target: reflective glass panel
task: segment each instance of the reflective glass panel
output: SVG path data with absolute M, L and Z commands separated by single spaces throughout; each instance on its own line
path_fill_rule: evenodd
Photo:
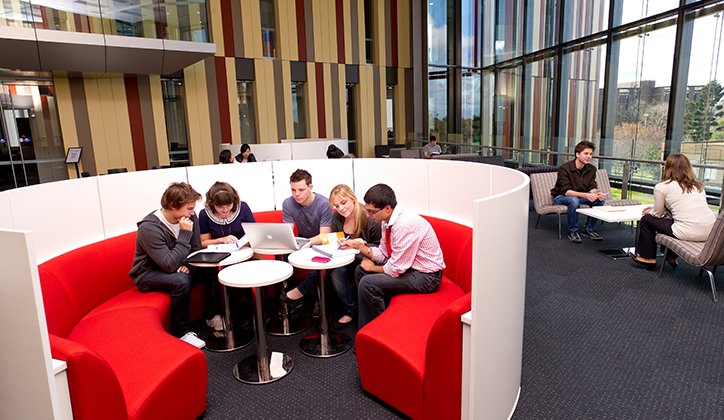
M 527 53 L 553 46 L 555 43 L 557 32 L 557 26 L 556 22 L 557 12 L 557 1 L 553 0 L 526 0 L 526 24 L 528 28 L 526 32 L 526 53 Z
M 255 123 L 255 117 L 253 91 L 253 82 L 247 81 L 237 81 L 237 92 L 241 137 L 241 142 L 251 144 L 257 142 Z
M 481 124 L 481 96 L 482 92 L 481 75 L 479 71 L 463 70 L 462 75 L 461 102 L 462 134 L 461 142 L 465 144 L 480 144 L 482 131 Z M 462 150 L 463 153 L 476 151 L 479 149 L 471 149 L 469 150 Z
M 276 27 L 274 3 L 274 0 L 260 0 L 259 4 L 260 8 L 262 40 L 262 51 L 264 57 L 276 57 Z
M 387 140 L 388 144 L 395 144 L 395 125 L 394 116 L 395 112 L 394 99 L 394 86 L 388 85 L 386 91 L 387 92 L 386 97 L 387 123 Z
M 671 10 L 677 8 L 679 5 L 679 0 L 618 0 L 622 2 L 622 20 L 621 24 L 625 24 Z
M 538 150 L 552 150 L 552 139 L 554 116 L 553 90 L 555 86 L 555 57 L 543 60 L 526 65 L 526 92 L 524 96 L 523 125 L 523 148 Z M 545 163 L 546 155 L 540 154 L 531 154 L 526 156 L 526 163 L 538 164 Z
M 613 157 L 629 157 L 643 159 L 661 159 L 666 130 L 676 28 L 674 26 L 620 40 L 620 50 L 618 60 L 617 97 L 613 152 Z M 635 177 L 650 179 L 659 179 L 658 168 L 648 165 L 640 165 Z M 620 174 L 621 163 L 615 163 L 612 169 L 612 174 Z
M 494 118 L 493 128 L 494 146 L 505 147 L 520 147 L 521 119 L 521 102 L 522 68 L 515 69 L 508 69 L 498 72 L 495 89 Z M 517 154 L 507 151 L 503 151 L 502 154 L 505 159 L 517 159 Z
M 481 53 L 482 11 L 482 0 L 461 0 L 462 11 L 461 34 L 462 38 L 461 42 L 462 62 L 462 66 L 469 67 L 481 67 Z
M 447 10 L 448 12 L 447 0 L 433 0 L 428 2 L 428 26 L 427 30 L 428 42 L 428 64 L 448 64 L 448 21 Z
M 521 55 L 522 50 L 523 30 L 523 11 L 522 13 L 523 0 L 496 0 L 495 3 L 495 51 L 496 61 L 501 62 Z
M 681 151 L 694 164 L 724 165 L 724 60 L 721 56 L 722 33 L 724 28 L 723 2 L 698 12 L 687 15 L 687 26 L 693 25 L 693 33 L 692 37 L 684 116 Z M 694 168 L 698 178 L 712 188 L 721 188 L 723 171 L 700 168 Z
M 437 139 L 443 141 L 447 138 L 448 128 L 448 93 L 448 71 L 446 68 L 434 67 L 429 67 L 428 98 L 428 106 L 429 120 L 428 135 L 435 135 Z
M 173 80 L 163 79 L 162 84 L 163 96 L 170 166 L 189 166 L 190 164 L 186 123 L 183 80 Z
M 349 143 L 349 153 L 358 156 L 357 151 L 357 125 L 356 118 L 357 114 L 356 93 L 356 84 L 346 84 L 346 100 L 347 122 L 347 136 Z
M 607 29 L 609 16 L 608 12 L 609 6 L 609 0 L 574 0 L 566 2 L 563 41 L 565 42 L 587 36 Z
M 294 132 L 295 138 L 307 138 L 305 103 L 305 91 L 303 83 L 292 83 L 292 98 L 293 114 Z
M 601 93 L 599 87 L 603 76 L 601 63 L 605 60 L 605 45 L 592 48 L 587 48 L 564 55 L 562 63 L 562 75 L 560 101 L 560 125 L 559 132 L 561 137 L 572 139 L 574 144 L 584 140 L 593 141 L 600 137 L 600 130 L 601 102 L 599 97 Z

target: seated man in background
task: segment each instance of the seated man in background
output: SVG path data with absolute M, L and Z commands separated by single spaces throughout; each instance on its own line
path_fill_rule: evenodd
M 359 330 L 386 309 L 386 302 L 392 295 L 408 293 L 432 293 L 438 289 L 442 278 L 442 271 L 445 267 L 442 251 L 435 233 L 430 224 L 421 216 L 397 206 L 396 196 L 392 188 L 385 184 L 377 184 L 369 189 L 364 196 L 365 208 L 370 218 L 381 225 L 382 236 L 379 247 L 371 247 L 354 240 L 344 242 L 343 246 L 357 248 L 365 257 L 354 274 L 358 292 Z
M 429 140 L 429 143 L 424 146 L 423 150 L 424 158 L 430 159 L 434 155 L 438 155 L 442 153 L 441 147 L 436 143 L 437 141 L 436 136 L 432 135 Z
M 160 291 L 171 293 L 171 333 L 182 340 L 199 348 L 205 347 L 205 343 L 192 331 L 189 313 L 189 302 L 193 284 L 204 280 L 207 286 L 206 309 L 207 323 L 221 313 L 220 301 L 214 298 L 211 288 L 215 279 L 216 268 L 197 268 L 183 263 L 190 253 L 201 249 L 201 244 L 198 220 L 194 213 L 195 204 L 202 196 L 187 183 L 172 183 L 163 194 L 161 201 L 162 208 L 150 213 L 138 223 L 134 260 L 129 275 L 141 292 Z
M 596 177 L 596 168 L 590 162 L 596 147 L 592 142 L 583 140 L 575 146 L 575 159 L 560 166 L 556 183 L 551 193 L 554 197 L 553 201 L 555 205 L 564 205 L 568 207 L 567 214 L 569 234 L 568 239 L 574 243 L 581 243 L 581 236 L 598 241 L 604 239 L 594 231 L 598 219 L 589 216 L 580 236 L 578 232 L 578 214 L 577 210 L 581 204 L 592 206 L 600 206 L 604 204 L 605 195 L 597 190 Z
M 298 168 L 290 177 L 292 196 L 285 199 L 282 206 L 283 216 L 283 223 L 296 223 L 297 233 L 300 237 L 309 238 L 312 245 L 321 244 L 321 234 L 331 233 L 332 210 L 328 198 L 320 194 L 313 192 L 312 177 L 308 171 Z M 291 290 L 289 294 L 282 292 L 280 299 L 286 303 L 299 299 L 317 286 L 317 272 L 313 271 L 296 289 Z

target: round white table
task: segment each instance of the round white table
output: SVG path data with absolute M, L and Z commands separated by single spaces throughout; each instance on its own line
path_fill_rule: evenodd
M 275 381 L 283 377 L 293 369 L 293 361 L 288 355 L 278 352 L 270 352 L 268 348 L 267 337 L 263 307 L 263 297 L 264 287 L 285 280 L 293 274 L 293 267 L 286 262 L 273 260 L 255 260 L 224 268 L 219 274 L 219 280 L 224 286 L 239 288 L 252 288 L 252 300 L 257 346 L 256 354 L 241 360 L 234 368 L 234 376 L 242 382 L 252 384 L 261 384 Z
M 281 315 L 270 318 L 267 327 L 268 334 L 276 336 L 289 336 L 297 334 L 307 330 L 311 325 L 311 320 L 307 317 L 296 314 L 290 314 L 288 303 L 281 302 Z M 274 255 L 277 260 L 286 262 L 288 254 L 296 251 L 292 249 L 262 248 L 253 248 L 255 253 L 263 255 Z M 282 290 L 286 293 L 287 285 L 286 279 L 282 284 Z M 308 243 L 302 248 L 308 248 L 310 243 Z
M 344 353 L 352 347 L 352 339 L 345 334 L 337 332 L 331 332 L 326 307 L 326 270 L 345 266 L 354 260 L 354 254 L 347 255 L 335 258 L 326 263 L 313 262 L 312 258 L 321 255 L 312 249 L 308 248 L 290 254 L 287 261 L 296 268 L 319 270 L 319 283 L 318 287 L 320 314 L 320 331 L 309 334 L 300 341 L 299 347 L 302 352 L 312 357 L 331 357 Z
M 232 351 L 246 346 L 252 343 L 254 339 L 254 332 L 241 326 L 235 327 L 233 323 L 230 309 L 229 294 L 224 285 L 222 283 L 221 294 L 223 313 L 223 323 L 224 327 L 223 331 L 214 331 L 205 338 L 206 346 L 207 351 L 221 352 Z M 229 256 L 218 263 L 197 263 L 191 264 L 197 267 L 225 267 L 245 261 L 249 259 L 253 256 L 253 252 L 251 248 L 247 247 L 243 247 L 237 251 L 232 252 Z

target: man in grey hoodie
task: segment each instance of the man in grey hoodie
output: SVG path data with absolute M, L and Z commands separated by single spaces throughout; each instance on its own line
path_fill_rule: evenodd
M 194 212 L 195 204 L 202 196 L 187 183 L 172 183 L 163 194 L 161 201 L 162 208 L 152 212 L 139 222 L 133 264 L 129 275 L 141 292 L 162 291 L 171 293 L 171 333 L 182 340 L 199 348 L 204 347 L 205 343 L 192 332 L 189 314 L 189 305 L 191 290 L 194 283 L 204 281 L 207 285 L 206 314 L 207 321 L 221 312 L 219 302 L 215 299 L 212 290 L 215 280 L 214 269 L 203 269 L 183 264 L 189 253 L 201 249 L 201 245 L 198 220 Z

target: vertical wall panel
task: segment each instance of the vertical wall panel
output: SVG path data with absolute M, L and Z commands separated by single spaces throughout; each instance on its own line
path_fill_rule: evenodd
M 324 10 L 326 13 L 325 20 L 326 36 L 325 49 L 327 52 L 327 60 L 324 62 L 338 62 L 338 50 L 336 46 L 338 38 L 337 37 L 337 26 L 335 23 L 337 18 L 337 14 L 336 10 L 337 6 L 335 0 L 325 0 Z
M 131 138 L 133 146 L 133 152 L 135 167 L 138 170 L 144 170 L 148 169 L 143 126 L 143 121 L 141 109 L 141 105 L 138 82 L 136 76 L 128 76 L 124 78 L 131 133 Z
M 158 155 L 158 165 L 167 167 L 170 163 L 165 120 L 165 112 L 163 102 L 163 96 L 160 78 L 157 74 L 149 77 L 149 83 L 153 112 L 153 120 L 155 135 L 155 145 Z
M 307 116 L 307 138 L 319 138 L 319 132 L 317 96 L 316 68 L 315 63 L 307 62 L 307 79 L 305 95 Z
M 389 65 L 386 59 L 387 50 L 386 43 L 389 37 L 386 36 L 386 18 L 385 7 L 388 2 L 375 1 L 373 7 L 373 28 L 374 33 L 373 37 L 374 49 L 374 65 L 382 67 Z
M 221 1 L 221 16 L 224 51 L 224 55 L 228 57 L 232 57 L 235 55 L 234 38 L 234 27 L 232 19 L 232 8 L 229 0 Z
M 223 57 L 216 57 L 214 61 L 216 76 L 216 87 L 218 95 L 218 107 L 217 112 L 219 117 L 220 143 L 232 144 L 231 123 L 231 108 L 230 103 L 231 89 L 230 91 L 227 75 L 227 59 Z M 214 144 L 214 150 L 218 150 L 217 144 Z M 212 113 L 213 116 L 213 108 L 210 108 Z M 233 67 L 233 58 L 231 64 Z
M 305 0 L 296 0 L 295 3 L 296 25 L 296 30 L 298 53 L 298 61 L 307 61 L 307 50 L 306 27 L 306 23 Z
M 156 146 L 155 125 L 153 112 L 153 103 L 149 78 L 148 76 L 136 76 L 135 79 L 138 85 L 139 107 L 141 117 L 144 143 L 144 152 L 146 156 L 146 169 L 159 165 L 158 150 Z M 135 170 L 141 170 L 137 162 Z M 133 122 L 131 122 L 131 128 L 133 131 Z M 129 109 L 131 107 L 129 99 Z
M 119 163 L 120 167 L 124 167 L 131 171 L 136 170 L 128 109 L 124 79 L 122 74 L 116 74 L 111 77 L 110 81 L 112 89 L 113 105 L 112 120 L 115 125 L 115 131 L 119 145 L 121 161 Z
M 320 0 L 311 0 L 313 25 L 312 27 L 313 35 L 314 58 L 309 60 L 313 60 L 317 62 L 324 62 L 327 58 L 324 53 L 323 40 L 323 30 L 324 23 L 321 18 L 321 9 Z
M 201 165 L 214 163 L 215 154 L 210 139 L 212 135 L 211 130 L 211 123 L 209 117 L 209 107 L 206 68 L 204 62 L 200 62 L 184 69 L 185 100 L 186 104 L 189 150 L 190 163 L 193 165 Z M 206 59 L 212 61 L 214 59 Z
M 332 97 L 333 89 L 331 71 L 331 64 L 329 63 L 322 64 L 324 84 L 323 85 L 324 101 L 325 105 L 324 110 L 326 127 L 325 128 L 325 138 L 334 138 L 334 127 L 335 113 L 339 111 L 333 104 Z
M 409 1 L 397 1 L 398 9 L 397 17 L 398 27 L 397 66 L 408 68 L 412 67 L 411 62 L 412 52 L 411 48 L 412 44 L 411 37 L 411 31 L 412 23 L 410 17 L 411 12 Z
M 353 42 L 357 40 L 356 28 L 356 24 L 353 28 L 351 13 L 352 14 L 353 8 L 356 4 L 356 0 L 342 0 L 343 16 L 344 21 L 343 24 L 344 30 L 341 32 L 344 39 L 345 47 L 344 63 L 349 64 L 353 64 Z M 356 14 L 356 9 L 354 13 Z
M 259 135 L 258 143 L 274 143 L 278 142 L 278 133 L 276 123 L 277 119 L 275 101 L 275 91 L 273 61 L 261 59 L 254 60 L 256 73 L 255 92 L 255 98 L 257 101 L 257 124 Z
M 401 68 L 397 68 L 397 84 L 394 89 L 394 97 L 395 111 L 394 115 L 395 127 L 395 144 L 404 144 L 408 132 L 408 128 L 406 125 L 406 117 L 407 113 L 412 111 L 407 109 L 406 96 L 407 89 L 405 77 L 405 69 Z
M 365 14 L 364 5 L 364 0 L 351 0 L 352 4 L 356 4 L 356 8 L 351 8 L 352 15 L 351 19 L 352 19 L 351 31 L 353 32 L 353 64 L 365 64 L 366 60 L 365 55 L 365 33 L 364 18 Z M 355 38 L 358 42 L 354 42 Z
M 241 144 L 241 133 L 237 93 L 236 74 L 235 60 L 232 56 L 225 59 L 226 71 L 226 88 L 228 92 L 228 104 L 230 123 L 231 138 L 229 139 L 231 144 Z
M 345 0 L 336 0 L 335 7 L 335 14 L 333 22 L 336 20 L 335 35 L 336 33 L 335 39 L 337 56 L 336 63 L 345 63 L 346 55 L 345 49 L 346 45 L 345 40 L 345 26 L 345 16 L 345 12 L 344 8 Z
M 96 104 L 96 106 L 87 106 L 87 114 L 90 130 L 90 138 L 93 144 L 94 158 L 96 165 L 96 170 L 98 174 L 106 174 L 108 167 L 108 151 L 107 140 L 104 135 L 103 122 L 103 116 L 100 105 L 100 97 L 97 79 L 84 79 L 83 81 L 86 104 Z
M 347 123 L 346 93 L 346 82 L 345 65 L 337 65 L 337 81 L 338 85 L 337 92 L 338 97 L 339 121 L 340 127 L 339 138 L 348 138 Z
M 233 28 L 234 50 L 234 57 L 244 57 L 244 38 L 241 0 L 230 0 L 231 14 L 232 15 L 231 20 Z
M 274 5 L 276 18 L 276 40 L 277 58 L 283 60 L 290 60 L 290 43 L 293 41 L 290 38 L 291 29 L 289 26 L 289 16 L 287 8 L 287 0 L 276 0 Z
M 208 106 L 208 114 L 206 117 L 209 122 L 210 134 L 211 132 L 210 141 L 212 150 L 218 151 L 221 143 L 222 135 L 222 126 L 223 116 L 220 109 L 220 95 L 228 95 L 228 92 L 219 93 L 218 70 L 219 66 L 217 64 L 220 60 L 223 64 L 223 57 L 217 57 L 206 58 L 204 61 L 205 67 L 204 77 L 206 90 L 208 97 L 204 98 L 200 97 L 196 99 L 200 100 L 204 100 Z M 225 81 L 221 83 L 225 86 Z M 225 77 L 225 73 L 221 77 Z
M 73 101 L 71 95 L 70 83 L 67 77 L 62 77 L 58 74 L 54 74 L 53 80 L 58 110 L 58 114 L 61 130 L 64 146 L 67 148 L 80 146 L 78 138 L 78 132 L 76 125 L 73 107 Z M 68 172 L 70 179 L 76 176 L 74 165 L 68 165 Z M 84 171 L 82 160 L 79 164 L 79 170 Z M 92 150 L 88 150 L 85 155 L 92 155 Z
M 281 102 L 283 103 L 284 107 L 283 119 L 286 127 L 285 126 L 286 137 L 280 136 L 280 139 L 289 138 L 294 138 L 293 108 L 291 90 L 291 67 L 289 62 L 283 62 L 282 71 L 282 80 L 278 95 L 277 97 L 281 96 Z
M 358 106 L 358 149 L 359 157 L 368 156 L 374 156 L 375 135 L 374 132 L 374 99 L 373 77 L 373 68 L 370 66 L 359 66 L 359 87 L 358 91 L 359 95 Z
M 390 52 L 388 55 L 390 58 L 389 65 L 393 67 L 398 67 L 398 11 L 397 0 L 390 0 L 389 16 L 390 26 L 390 35 L 389 39 L 390 45 Z
M 224 0 L 208 0 L 208 6 L 209 14 L 208 18 L 210 21 L 210 32 L 212 41 L 216 44 L 216 55 L 221 56 L 225 55 L 225 46 L 224 41 L 222 8 L 221 3 L 226 1 Z
M 327 89 L 328 95 L 328 102 L 330 111 L 329 116 L 331 127 L 331 131 L 328 130 L 328 137 L 335 138 L 341 138 L 341 130 L 340 128 L 341 120 L 340 116 L 345 112 L 340 102 L 339 69 L 345 67 L 334 63 L 329 66 L 330 70 L 328 80 L 329 89 Z
M 287 131 L 286 119 L 285 114 L 284 91 L 287 85 L 284 84 L 283 67 L 289 65 L 289 61 L 280 61 L 276 60 L 273 62 L 274 76 L 274 85 L 278 87 L 275 91 L 275 98 L 274 102 L 275 106 L 275 113 L 277 117 L 277 134 L 279 139 L 293 138 L 294 136 L 293 131 L 290 135 Z

